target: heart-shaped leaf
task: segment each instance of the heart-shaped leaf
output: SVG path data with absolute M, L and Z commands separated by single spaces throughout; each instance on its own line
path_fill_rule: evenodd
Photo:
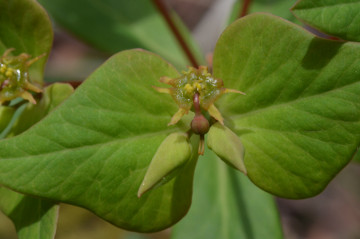
M 360 41 L 360 19 L 359 15 L 360 9 L 360 0 L 324 0 L 320 1 L 316 0 L 299 0 L 292 10 L 292 13 L 305 23 L 328 34 L 339 37 L 345 40 L 356 41 Z
M 227 95 L 219 100 L 219 109 L 226 118 L 225 123 L 240 136 L 245 148 L 245 163 L 250 179 L 256 184 L 267 191 L 282 197 L 295 198 L 303 198 L 312 196 L 322 191 L 329 182 L 351 159 L 357 149 L 360 139 L 360 45 L 356 43 L 344 43 L 317 38 L 298 26 L 274 16 L 263 14 L 254 14 L 237 21 L 228 27 L 218 41 L 214 55 L 214 76 L 223 80 L 226 87 L 243 91 L 247 96 Z
M 185 218 L 175 225 L 172 235 L 172 239 L 194 238 L 199 239 L 220 238 L 233 239 L 244 238 L 261 239 L 265 238 L 270 239 L 275 239 L 282 238 L 282 233 L 280 221 L 274 200 L 270 195 L 262 191 L 250 182 L 248 178 L 225 164 L 212 152 L 207 147 L 204 157 L 200 157 L 195 174 L 194 185 L 195 189 L 193 199 L 192 206 Z
M 174 224 L 187 212 L 191 201 L 193 173 L 197 157 L 195 149 L 191 160 L 185 165 L 179 175 L 166 184 L 145 194 L 139 200 L 137 192 L 151 159 L 162 141 L 170 132 L 189 129 L 190 118 L 185 118 L 175 127 L 166 127 L 177 107 L 169 95 L 160 94 L 151 87 L 162 85 L 158 81 L 161 76 L 177 77 L 179 73 L 171 66 L 159 57 L 141 50 L 133 50 L 120 53 L 112 57 L 85 81 L 72 96 L 43 120 L 19 136 L 0 141 L 0 183 L 17 191 L 82 206 L 91 210 L 101 217 L 122 228 L 139 231 L 156 231 Z
M 18 55 L 21 53 L 26 53 L 34 57 L 40 56 L 45 53 L 47 56 L 50 51 L 53 38 L 52 26 L 47 14 L 41 6 L 36 1 L 30 0 L 0 0 L 0 56 L 4 53 L 6 49 L 15 48 L 14 55 Z M 43 80 L 43 72 L 47 57 L 43 57 L 30 67 L 30 77 L 32 81 L 41 83 Z

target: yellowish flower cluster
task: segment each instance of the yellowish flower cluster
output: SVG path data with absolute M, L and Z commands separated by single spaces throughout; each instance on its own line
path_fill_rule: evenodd
M 38 93 L 42 91 L 40 88 L 31 83 L 29 76 L 29 67 L 35 62 L 45 55 L 44 54 L 40 56 L 30 59 L 31 56 L 25 53 L 21 53 L 21 54 L 17 56 L 13 56 L 9 55 L 14 49 L 12 48 L 5 51 L 3 55 L 0 58 L 0 105 L 6 101 L 10 101 L 18 97 L 22 97 L 35 105 L 36 102 L 30 91 Z

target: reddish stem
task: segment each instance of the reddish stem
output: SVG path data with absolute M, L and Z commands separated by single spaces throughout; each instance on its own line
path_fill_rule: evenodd
M 184 39 L 180 32 L 176 26 L 162 0 L 153 0 L 154 5 L 158 8 L 159 11 L 165 19 L 167 23 L 177 40 L 180 45 L 187 56 L 193 67 L 198 68 L 199 64 L 197 62 L 188 45 Z
M 241 10 L 239 13 L 239 18 L 242 17 L 246 16 L 248 12 L 251 2 L 251 0 L 243 0 L 243 2 Z

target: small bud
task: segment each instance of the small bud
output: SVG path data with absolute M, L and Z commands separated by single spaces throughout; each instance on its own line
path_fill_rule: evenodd
M 153 157 L 138 191 L 138 197 L 141 197 L 144 193 L 153 188 L 164 184 L 171 180 L 175 176 L 191 157 L 191 146 L 189 142 L 187 134 L 178 132 L 177 133 L 173 133 L 166 137 L 157 150 L 157 151 Z
M 207 139 L 207 144 L 210 149 L 226 163 L 244 173 L 244 174 L 248 174 L 247 173 L 243 159 L 244 159 L 244 148 L 241 142 L 239 137 L 228 128 L 218 122 L 213 125 L 210 128 Z

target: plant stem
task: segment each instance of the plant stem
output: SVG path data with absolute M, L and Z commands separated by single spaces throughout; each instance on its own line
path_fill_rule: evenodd
M 240 10 L 242 10 L 239 13 L 239 18 L 242 17 L 246 16 L 248 12 L 250 6 L 251 0 L 245 0 L 241 1 L 243 2 L 242 6 Z
M 168 10 L 164 4 L 162 0 L 153 0 L 154 5 L 158 8 L 159 11 L 162 15 L 163 16 L 174 35 L 181 47 L 185 53 L 192 66 L 198 68 L 199 65 L 188 45 L 178 29 L 175 24 L 170 15 Z

